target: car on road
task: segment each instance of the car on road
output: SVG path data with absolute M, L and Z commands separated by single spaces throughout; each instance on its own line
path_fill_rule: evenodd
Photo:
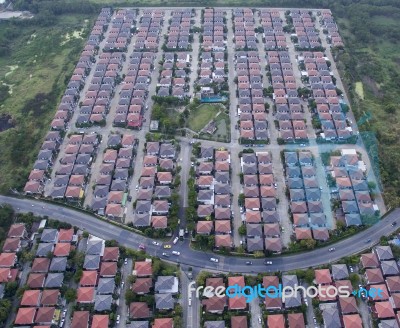
M 216 263 L 217 263 L 220 261 L 216 258 L 212 258 L 214 257 L 210 258 L 210 261 Z
M 191 162 L 191 167 L 194 167 L 195 163 L 193 162 Z
M 371 241 L 371 239 L 369 239 L 365 241 L 367 242 L 365 243 L 370 243 Z
M 139 185 L 136 185 L 135 190 L 138 191 L 139 189 Z
M 140 244 L 139 247 L 139 249 L 143 250 L 147 249 L 146 248 L 144 244 Z
M 330 252 L 331 252 L 335 251 L 335 247 L 332 247 L 327 250 Z
M 265 261 L 264 263 L 267 265 L 272 265 L 272 261 Z
M 397 224 L 397 222 L 395 221 L 390 225 L 392 226 L 396 226 Z
M 172 251 L 172 254 L 178 256 L 180 255 L 180 252 L 178 251 Z
M 159 246 L 161 244 L 159 242 L 155 241 L 153 241 L 152 244 L 156 246 Z
M 117 315 L 116 322 L 118 325 L 120 322 L 120 315 Z
M 252 265 L 252 261 L 246 261 L 246 265 Z
M 129 259 L 125 258 L 124 263 L 126 266 L 128 264 L 128 260 Z
M 308 301 L 306 297 L 304 299 L 304 303 L 307 307 L 308 305 Z
M 176 244 L 178 242 L 179 238 L 180 237 L 175 237 L 174 241 L 173 239 L 173 244 Z
M 164 244 L 163 248 L 164 246 L 164 249 L 170 249 L 172 246 L 169 244 Z
M 122 281 L 121 284 L 121 289 L 125 288 L 124 287 L 124 281 Z
M 262 323 L 262 319 L 260 315 L 258 318 L 258 322 L 261 324 Z
M 163 252 L 162 254 L 164 257 L 168 257 L 171 256 L 167 253 Z
M 240 213 L 244 213 L 244 208 L 242 207 L 240 207 Z
M 300 147 L 305 147 L 307 145 L 303 143 L 304 144 L 300 144 Z
M 190 297 L 188 300 L 188 306 L 191 306 L 192 300 Z

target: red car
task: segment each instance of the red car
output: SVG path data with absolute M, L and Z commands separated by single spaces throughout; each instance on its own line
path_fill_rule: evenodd
M 143 250 L 147 249 L 146 248 L 144 244 L 140 244 L 139 247 L 139 249 Z

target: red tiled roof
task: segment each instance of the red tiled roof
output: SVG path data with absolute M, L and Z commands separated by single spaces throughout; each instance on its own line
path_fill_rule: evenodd
M 143 261 L 139 262 L 135 262 L 134 269 L 136 271 L 136 275 L 139 276 L 151 276 L 152 274 L 152 269 L 151 262 Z
M 156 320 L 155 318 L 152 328 L 173 328 L 173 319 L 171 318 L 157 318 Z
M 19 308 L 14 323 L 18 325 L 29 325 L 33 323 L 36 312 L 36 308 L 32 307 L 28 308 Z
M 26 290 L 23 295 L 20 305 L 23 306 L 38 306 L 39 302 L 40 292 L 40 290 Z
M 91 328 L 108 328 L 109 326 L 109 316 L 107 315 L 100 315 L 98 314 L 93 316 Z
M 68 256 L 71 250 L 71 244 L 67 243 L 57 243 L 55 247 L 54 252 L 53 251 L 54 256 L 63 257 Z
M 15 264 L 16 258 L 16 253 L 1 253 L 0 256 L 0 267 L 11 267 Z
M 83 271 L 82 276 L 80 280 L 80 285 L 83 286 L 96 286 L 97 284 L 97 271 Z
M 79 287 L 77 291 L 77 302 L 80 303 L 89 303 L 94 302 L 95 287 Z
M 60 229 L 59 231 L 58 238 L 58 242 L 71 242 L 74 234 L 74 229 L 72 228 L 70 229 Z

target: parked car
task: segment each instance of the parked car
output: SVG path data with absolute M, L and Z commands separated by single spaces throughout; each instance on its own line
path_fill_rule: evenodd
M 179 238 L 180 237 L 175 237 L 174 241 L 173 239 L 173 244 L 176 244 L 178 242 Z
M 146 248 L 144 244 L 140 244 L 139 247 L 139 249 L 143 250 L 147 249 Z
M 210 262 L 211 261 L 215 263 L 218 263 L 220 261 L 216 258 L 210 258 Z
M 172 254 L 178 256 L 180 255 L 180 252 L 176 251 L 172 251 Z
M 156 246 L 159 246 L 161 244 L 159 242 L 155 241 L 153 241 L 152 244 Z

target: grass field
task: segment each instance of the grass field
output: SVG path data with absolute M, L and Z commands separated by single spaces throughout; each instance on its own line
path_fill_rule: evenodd
M 74 68 L 94 20 L 95 16 L 79 15 L 60 15 L 53 26 L 49 27 L 31 26 L 25 26 L 18 31 L 10 42 L 9 53 L 4 56 L 0 57 L 0 84 L 8 86 L 8 93 L 2 94 L 5 98 L 0 107 L 0 114 L 10 114 L 15 122 L 15 127 L 0 133 L 0 192 L 5 192 L 11 188 L 20 188 L 24 185 L 28 174 L 36 157 L 44 136 L 49 129 L 49 125 Z M 4 33 L 11 32 L 9 22 L 0 22 L 0 28 Z M 83 31 L 81 37 L 73 37 L 75 31 Z
M 364 100 L 364 94 L 363 83 L 361 82 L 356 82 L 355 85 L 355 91 L 357 95 L 358 95 L 360 99 Z
M 192 130 L 196 132 L 198 132 L 203 128 L 219 113 L 221 108 L 220 105 L 212 104 L 202 104 L 193 111 L 190 114 L 188 122 L 188 127 Z

